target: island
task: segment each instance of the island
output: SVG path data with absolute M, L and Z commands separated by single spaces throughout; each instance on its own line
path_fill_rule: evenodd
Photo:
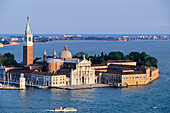
M 13 84 L 20 84 L 21 89 L 25 89 L 24 85 L 32 87 L 45 88 L 49 88 L 72 89 L 79 89 L 101 87 L 125 87 L 132 86 L 145 85 L 150 83 L 159 77 L 159 70 L 157 67 L 157 59 L 149 55 L 144 52 L 141 53 L 137 52 L 132 52 L 128 55 L 124 55 L 123 53 L 119 51 L 117 52 L 113 51 L 108 54 L 101 53 L 101 55 L 88 56 L 88 54 L 84 52 L 79 52 L 73 56 L 66 45 L 64 45 L 63 51 L 61 51 L 58 58 L 54 49 L 53 55 L 48 57 L 45 50 L 42 58 L 38 57 L 33 61 L 33 36 L 30 29 L 29 22 L 29 17 L 28 17 L 25 31 L 23 47 L 23 62 L 19 64 L 16 61 L 13 54 L 9 53 L 5 53 L 4 55 L 0 54 L 0 62 L 2 66 L 0 68 L 0 82 L 5 83 L 7 82 Z

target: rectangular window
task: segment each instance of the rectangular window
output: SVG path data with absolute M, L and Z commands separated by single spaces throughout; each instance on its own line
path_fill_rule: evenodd
M 29 41 L 31 41 L 31 37 L 29 37 Z

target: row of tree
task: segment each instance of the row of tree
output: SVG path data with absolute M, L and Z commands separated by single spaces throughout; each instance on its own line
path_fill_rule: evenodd
M 138 66 L 144 65 L 148 67 L 154 66 L 152 67 L 157 67 L 157 63 L 158 63 L 157 59 L 149 55 L 144 52 L 141 53 L 137 52 L 131 52 L 130 54 L 126 55 L 125 56 L 122 52 L 118 51 L 119 52 L 111 52 L 108 54 L 105 53 L 105 55 L 102 51 L 101 55 L 98 55 L 90 56 L 85 52 L 78 52 L 77 54 L 73 55 L 74 58 L 78 58 L 83 59 L 83 55 L 87 56 L 86 57 L 86 59 L 89 59 L 90 58 L 93 64 L 99 64 L 104 61 L 111 60 L 131 60 L 136 61 Z M 3 56 L 0 52 L 0 65 L 7 66 L 15 66 L 22 65 L 22 63 L 17 63 L 13 54 L 9 53 L 5 53 Z M 34 61 L 34 63 L 39 59 L 41 59 L 41 57 L 37 57 Z M 50 58 L 53 56 L 49 56 L 46 58 Z
M 149 55 L 144 52 L 140 53 L 141 52 L 131 52 L 130 54 L 126 55 L 125 56 L 122 52 L 118 51 L 116 52 L 111 52 L 108 54 L 104 54 L 102 51 L 101 55 L 87 56 L 89 55 L 85 52 L 79 52 L 73 56 L 73 57 L 82 59 L 84 54 L 85 56 L 86 54 L 86 58 L 90 58 L 93 64 L 99 64 L 104 61 L 111 60 L 129 60 L 136 61 L 138 66 L 144 65 L 148 67 L 154 66 L 152 67 L 157 67 L 157 63 L 158 63 L 157 59 Z

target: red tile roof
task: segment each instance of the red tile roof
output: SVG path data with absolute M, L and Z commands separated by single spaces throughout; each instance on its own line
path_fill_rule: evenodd
M 105 61 L 101 63 L 115 63 L 128 62 L 134 62 L 136 61 L 128 60 L 107 60 L 109 61 Z
M 129 72 L 121 72 L 113 71 L 111 72 L 105 72 L 105 73 L 118 74 L 125 75 L 138 74 L 145 74 L 141 71 L 137 71 Z
M 52 73 L 42 72 L 31 70 L 20 70 L 14 69 L 9 71 L 10 72 L 16 72 L 21 73 L 34 74 L 43 75 L 50 76 L 54 76 L 63 75 L 61 74 Z

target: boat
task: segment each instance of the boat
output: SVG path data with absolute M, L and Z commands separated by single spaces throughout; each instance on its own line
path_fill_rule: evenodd
M 65 107 L 59 107 L 55 109 L 55 112 L 63 112 L 61 111 L 66 112 L 76 112 L 77 110 L 77 109 Z
M 157 107 L 151 106 L 150 107 L 150 108 L 155 109 L 157 109 Z
M 119 83 L 112 85 L 117 88 L 123 88 L 128 87 L 128 84 L 126 83 Z

